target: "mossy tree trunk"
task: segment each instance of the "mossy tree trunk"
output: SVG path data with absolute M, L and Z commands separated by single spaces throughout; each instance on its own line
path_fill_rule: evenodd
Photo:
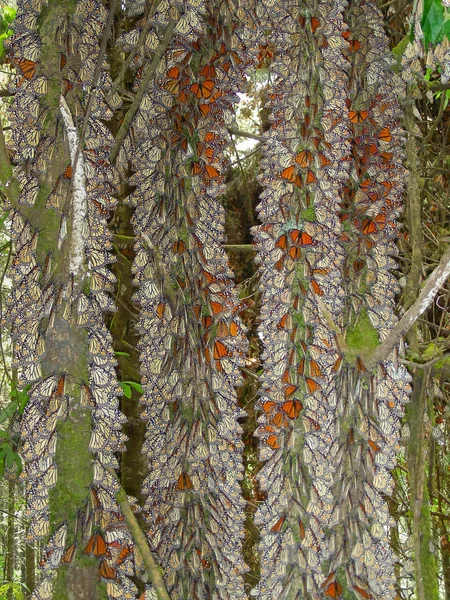
M 427 452 L 427 443 L 425 433 L 424 418 L 427 407 L 427 388 L 429 384 L 429 374 L 420 368 L 415 374 L 413 380 L 413 390 L 410 403 L 407 410 L 407 418 L 410 430 L 410 436 L 408 446 L 408 466 L 410 489 L 410 494 L 413 519 L 412 526 L 413 530 L 412 537 L 414 556 L 416 593 L 417 600 L 439 600 L 438 576 L 435 555 L 430 551 L 431 535 L 431 520 L 425 468 Z

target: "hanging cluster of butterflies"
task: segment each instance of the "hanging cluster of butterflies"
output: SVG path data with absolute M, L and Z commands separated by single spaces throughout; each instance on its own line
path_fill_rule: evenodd
M 53 40 L 42 43 L 37 33 L 37 19 L 46 2 L 24 0 L 18 3 L 18 14 L 9 43 L 9 60 L 18 72 L 12 83 L 15 99 L 10 111 L 13 132 L 15 173 L 21 188 L 18 206 L 10 218 L 15 251 L 11 272 L 13 286 L 7 310 L 14 346 L 13 364 L 19 369 L 19 385 L 31 384 L 30 397 L 21 422 L 25 485 L 27 494 L 28 541 L 46 538 L 49 532 L 49 492 L 57 483 L 56 451 L 58 422 L 67 419 L 74 401 L 65 388 L 78 389 L 82 410 L 91 409 L 93 428 L 89 447 L 101 465 L 118 468 L 115 453 L 123 450 L 126 438 L 121 431 L 125 418 L 119 409 L 118 397 L 122 390 L 117 384 L 112 339 L 103 321 L 103 312 L 115 309 L 109 293 L 114 289 L 115 278 L 109 269 L 112 245 L 106 219 L 116 204 L 118 173 L 110 164 L 109 157 L 114 140 L 103 122 L 110 119 L 121 101 L 105 68 L 97 69 L 100 39 L 104 33 L 108 12 L 99 0 L 78 0 L 74 16 L 62 15 L 52 21 Z M 120 511 L 114 499 L 114 490 L 94 481 L 91 493 L 99 503 L 84 515 L 84 525 L 67 548 L 54 548 L 54 533 L 45 547 L 41 566 L 46 573 L 35 593 L 37 600 L 52 599 L 53 570 L 60 564 L 69 564 L 75 555 L 76 537 L 85 542 L 92 524 L 102 528 L 112 545 Z M 42 366 L 46 349 L 55 355 L 56 330 L 72 331 L 65 323 L 86 329 L 87 344 L 86 359 L 88 379 L 81 382 L 70 354 L 59 353 L 57 364 Z M 59 111 L 60 97 L 64 98 L 79 134 L 83 131 L 83 140 L 75 154 L 79 155 L 78 169 L 82 169 L 85 188 L 84 206 L 73 206 L 74 153 L 67 150 L 68 138 L 67 124 Z M 69 235 L 77 226 L 83 243 L 84 264 L 81 274 L 70 271 L 71 260 L 61 261 L 60 255 L 69 256 L 74 247 Z M 113 566 L 117 573 L 110 581 L 111 597 L 135 597 L 135 585 Z M 38 238 L 38 231 L 47 218 L 61 222 L 57 235 Z M 27 210 L 37 202 L 48 210 L 46 216 Z M 47 77 L 58 83 L 50 92 Z
M 360 356 L 350 357 L 343 341 L 347 324 L 357 327 L 364 315 L 381 341 L 394 325 L 396 235 L 404 175 L 398 96 L 402 86 L 393 74 L 380 14 L 371 0 L 299 3 L 260 1 L 253 11 L 236 10 L 232 2 L 190 0 L 162 2 L 148 13 L 142 0 L 127 3 L 127 16 L 137 19 L 133 30 L 123 34 L 118 44 L 130 55 L 137 92 L 168 23 L 176 21 L 174 35 L 142 100 L 118 159 L 123 176 L 127 160 L 134 173 L 129 180 L 136 242 L 133 269 L 137 289 L 144 415 L 149 424 L 143 449 L 150 469 L 144 485 L 149 542 L 163 569 L 171 598 L 244 598 L 242 545 L 244 513 L 239 481 L 242 476 L 242 443 L 234 388 L 242 381 L 238 369 L 245 364 L 246 340 L 232 274 L 223 248 L 224 212 L 217 198 L 225 190 L 227 128 L 233 125 L 233 107 L 250 61 L 245 47 L 260 53 L 272 47 L 274 83 L 269 95 L 272 124 L 264 145 L 260 182 L 264 187 L 258 212 L 262 223 L 254 231 L 260 268 L 262 303 L 260 334 L 264 348 L 258 429 L 263 467 L 257 476 L 266 497 L 255 518 L 261 530 L 261 582 L 251 594 L 263 600 L 298 596 L 338 600 L 346 587 L 362 600 L 395 597 L 393 558 L 389 545 L 390 518 L 384 496 L 392 491 L 391 470 L 400 444 L 399 420 L 409 393 L 409 378 L 394 354 L 369 375 Z M 104 65 L 98 70 L 99 40 L 104 33 L 108 13 L 100 0 L 79 0 L 74 16 L 55 20 L 52 48 L 37 35 L 37 20 L 45 0 L 21 0 L 8 54 L 17 74 L 12 84 L 16 96 L 11 110 L 17 178 L 21 187 L 20 205 L 10 218 L 16 254 L 11 267 L 13 286 L 8 312 L 20 385 L 32 384 L 22 424 L 30 541 L 49 536 L 48 496 L 58 479 L 55 458 L 58 421 L 67 419 L 73 402 L 66 388 L 78 381 L 82 407 L 92 409 L 93 429 L 89 447 L 94 455 L 94 481 L 76 523 L 60 525 L 46 544 L 40 564 L 45 574 L 35 593 L 36 600 L 52 599 L 55 568 L 71 563 L 79 551 L 97 558 L 109 598 L 134 598 L 138 590 L 130 577 L 140 577 L 144 570 L 115 499 L 118 484 L 111 472 L 124 445 L 112 340 L 103 323 L 103 312 L 115 309 L 109 295 L 116 282 L 109 269 L 112 245 L 105 219 L 114 207 L 119 176 L 108 160 L 114 141 L 105 124 L 121 103 Z M 78 153 L 86 184 L 86 209 L 81 218 L 85 258 L 82 279 L 60 268 L 59 256 L 70 251 L 73 226 L 74 166 L 67 153 L 66 125 L 56 108 L 60 94 L 70 108 L 77 130 L 85 132 Z M 61 319 L 86 329 L 88 382 L 61 362 L 59 373 L 43 373 L 44 354 Z M 42 201 L 60 221 L 59 234 L 44 248 L 26 208 Z M 60 74 L 57 95 L 46 82 L 49 63 Z M 49 172 L 54 177 L 46 193 L 40 189 Z M 155 595 L 149 585 L 144 598 Z
M 382 18 L 373 2 L 362 0 L 346 8 L 346 3 L 281 3 L 275 11 L 272 2 L 260 2 L 256 10 L 267 36 L 256 39 L 255 48 L 276 43 L 272 68 L 275 78 L 269 96 L 272 123 L 263 148 L 260 181 L 264 188 L 259 209 L 262 224 L 254 229 L 260 266 L 262 302 L 260 334 L 263 341 L 264 369 L 259 403 L 261 411 L 257 433 L 261 443 L 260 458 L 267 461 L 258 475 L 261 488 L 267 492 L 267 499 L 259 508 L 255 518 L 261 530 L 261 582 L 253 593 L 262 600 L 288 597 L 298 589 L 307 598 L 340 598 L 346 587 L 361 599 L 394 598 L 394 560 L 389 545 L 389 513 L 383 495 L 392 492 L 391 470 L 400 441 L 399 420 L 409 393 L 409 378 L 394 355 L 378 368 L 378 374 L 369 375 L 360 357 L 346 354 L 344 325 L 354 324 L 366 314 L 369 325 L 383 341 L 395 322 L 394 297 L 398 290 L 392 271 L 395 267 L 395 242 L 404 176 L 399 102 L 401 84 L 392 71 Z
M 134 171 L 129 183 L 135 188 L 128 200 L 136 209 L 132 220 L 137 241 L 133 270 L 138 288 L 135 297 L 141 308 L 139 324 L 144 413 L 149 425 L 143 450 L 148 460 L 149 473 L 143 485 L 147 498 L 143 511 L 150 526 L 149 541 L 165 573 L 170 598 L 244 598 L 242 546 L 244 513 L 239 481 L 242 475 L 242 444 L 234 386 L 240 383 L 239 367 L 245 364 L 246 334 L 237 313 L 238 301 L 226 255 L 221 245 L 224 235 L 224 211 L 216 197 L 223 192 L 226 161 L 224 150 L 228 142 L 227 126 L 233 123 L 233 108 L 242 79 L 239 32 L 226 3 L 207 2 L 161 3 L 141 44 L 148 45 L 153 39 L 152 29 L 161 30 L 171 18 L 177 20 L 173 39 L 142 101 L 124 148 Z M 126 33 L 123 45 L 138 39 L 149 21 L 138 20 L 136 33 Z M 140 66 L 141 50 L 136 56 L 136 89 L 146 70 Z

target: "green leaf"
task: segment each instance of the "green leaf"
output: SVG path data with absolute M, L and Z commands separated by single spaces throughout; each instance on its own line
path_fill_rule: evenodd
M 424 40 L 426 49 L 431 44 L 435 45 L 441 41 L 445 35 L 450 36 L 450 14 L 443 5 L 441 0 L 424 0 L 423 12 L 422 14 L 421 25 L 424 36 Z
M 16 453 L 15 453 L 11 450 L 10 452 L 5 455 L 5 465 L 9 468 L 11 468 L 13 465 L 15 461 L 15 459 Z
M 4 410 L 0 412 L 0 423 L 2 423 L 11 417 L 17 411 L 18 405 L 17 400 L 13 400 L 7 405 Z
M 16 386 L 13 383 L 10 394 L 11 399 L 18 402 L 19 408 L 19 414 L 23 414 L 24 409 L 27 404 L 29 400 L 29 395 L 28 393 L 32 385 L 25 386 L 23 390 L 18 390 Z
M 15 464 L 16 462 L 17 471 L 17 475 L 19 475 L 22 471 L 22 460 L 20 455 L 16 453 L 15 452 L 14 459 Z
M 128 353 L 120 351 L 116 351 L 115 354 L 115 355 L 120 356 L 131 356 Z
M 119 382 L 119 385 L 122 387 L 124 395 L 127 398 L 131 398 L 132 393 L 131 391 L 131 387 L 124 382 Z
M 2 457 L 0 455 L 0 479 L 3 478 L 4 474 L 4 461 Z
M 0 429 L 0 437 L 5 438 L 9 438 L 9 433 L 7 431 L 3 430 Z
M 124 381 L 126 382 L 121 382 L 127 384 L 133 388 L 142 395 L 144 392 L 142 385 L 137 382 L 131 381 Z
M 7 6 L 3 6 L 2 9 L 2 15 L 4 19 L 7 23 L 10 23 L 15 19 L 16 15 L 16 9 Z

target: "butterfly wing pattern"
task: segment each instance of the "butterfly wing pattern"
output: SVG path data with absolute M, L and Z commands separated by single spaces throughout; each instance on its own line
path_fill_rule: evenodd
M 217 198 L 224 191 L 225 149 L 228 140 L 227 125 L 232 123 L 232 108 L 237 96 L 233 91 L 240 82 L 240 43 L 235 22 L 229 18 L 227 4 L 211 2 L 173 2 L 169 13 L 155 13 L 157 23 L 167 24 L 169 18 L 177 18 L 174 37 L 163 58 L 157 77 L 149 86 L 124 147 L 134 171 L 130 181 L 135 188 L 128 201 L 135 207 L 133 222 L 136 239 L 136 257 L 133 268 L 138 289 L 134 297 L 142 309 L 139 323 L 144 415 L 149 424 L 143 449 L 148 461 L 148 474 L 143 487 L 148 498 L 143 511 L 150 526 L 149 543 L 163 568 L 170 598 L 244 598 L 243 575 L 246 568 L 241 555 L 244 513 L 239 481 L 242 475 L 242 444 L 234 386 L 240 383 L 239 366 L 243 364 L 246 345 L 245 332 L 237 315 L 238 301 L 226 254 L 221 245 L 224 235 L 224 211 Z M 142 77 L 137 69 L 136 87 Z
M 341 217 L 343 228 L 342 242 L 346 255 L 344 271 L 348 301 L 345 319 L 349 326 L 366 314 L 376 335 L 382 342 L 395 324 L 394 299 L 399 289 L 391 270 L 395 268 L 397 220 L 401 210 L 405 171 L 402 163 L 404 154 L 399 101 L 404 92 L 401 80 L 392 70 L 388 42 L 383 30 L 383 18 L 373 2 L 360 1 L 349 5 L 343 17 L 349 26 L 347 58 L 349 62 L 349 89 L 347 102 L 351 124 L 352 166 L 351 175 L 344 189 Z M 391 519 L 385 497 L 392 494 L 393 481 L 389 472 L 395 465 L 395 456 L 400 448 L 400 420 L 410 392 L 409 374 L 399 362 L 396 350 L 374 373 L 366 373 L 362 360 L 357 360 L 357 369 L 350 369 L 346 364 L 341 372 L 342 397 L 347 397 L 339 418 L 352 426 L 342 428 L 343 461 L 346 465 L 342 472 L 353 473 L 352 479 L 343 477 L 334 494 L 341 499 L 344 533 L 352 559 L 346 561 L 346 574 L 349 587 L 358 591 L 358 597 L 396 598 L 394 565 L 395 559 L 389 543 Z M 364 116 L 363 120 L 352 119 L 352 110 Z M 331 570 L 339 564 L 332 561 Z

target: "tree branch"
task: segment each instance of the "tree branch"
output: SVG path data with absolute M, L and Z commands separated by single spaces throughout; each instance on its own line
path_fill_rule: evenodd
M 438 265 L 427 279 L 417 299 L 414 303 L 405 313 L 391 331 L 384 341 L 365 361 L 365 365 L 368 370 L 371 370 L 388 357 L 390 353 L 399 342 L 402 337 L 406 334 L 418 318 L 430 305 L 439 289 L 450 275 L 450 246 L 448 246 L 441 259 Z
M 117 501 L 122 512 L 126 520 L 129 529 L 137 548 L 142 556 L 146 571 L 155 590 L 158 600 L 171 600 L 166 589 L 161 571 L 161 569 L 156 562 L 150 549 L 147 539 L 130 507 L 125 490 L 121 487 L 116 496 Z M 107 468 L 107 469 L 117 480 L 117 476 L 113 468 Z
M 261 135 L 259 135 L 247 132 L 230 127 L 226 130 L 231 134 L 239 137 L 243 137 L 256 140 L 261 142 L 264 141 L 264 137 Z
M 151 79 L 155 72 L 166 49 L 171 41 L 176 24 L 177 22 L 170 20 L 160 44 L 155 53 L 152 61 L 145 73 L 140 86 L 136 94 L 133 102 L 126 114 L 122 124 L 117 134 L 115 144 L 111 152 L 110 160 L 114 165 L 123 142 L 127 134 L 132 121 L 140 105 Z
M 84 224 L 87 217 L 87 203 L 86 180 L 83 155 L 79 154 L 80 140 L 70 110 L 62 93 L 60 96 L 60 109 L 67 133 L 73 173 L 72 181 L 73 189 L 72 218 L 72 240 L 70 252 L 70 272 L 78 279 L 78 274 L 84 262 L 84 251 L 85 241 L 83 237 Z

